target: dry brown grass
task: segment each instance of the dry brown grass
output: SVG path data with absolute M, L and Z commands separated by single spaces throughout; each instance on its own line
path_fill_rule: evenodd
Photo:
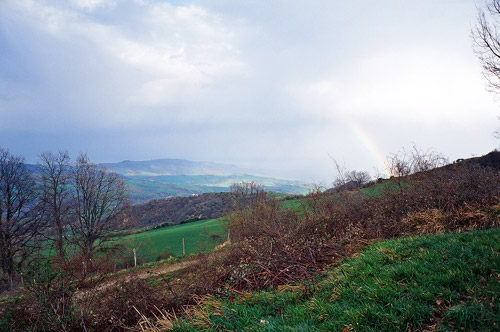
M 500 211 L 500 205 L 495 205 L 486 209 L 483 207 L 473 206 L 466 204 L 454 211 L 448 212 L 434 208 L 415 212 L 410 212 L 402 221 L 407 235 L 414 235 L 437 234 L 451 231 L 460 232 L 469 230 L 496 227 L 500 225 L 500 219 L 497 213 L 491 213 L 495 211 Z
M 284 284 L 286 285 L 280 285 L 277 287 L 277 291 L 278 293 L 285 292 L 302 292 L 305 290 L 305 286 L 300 284 L 294 285 Z
M 156 311 L 147 316 L 142 313 L 134 306 L 134 310 L 139 314 L 141 318 L 137 323 L 134 330 L 145 332 L 159 332 L 171 329 L 175 326 L 175 323 L 179 320 L 175 314 L 171 314 L 164 310 L 161 310 L 155 307 Z
M 450 221 L 449 222 L 450 216 L 446 213 L 441 210 L 437 209 L 429 209 L 427 210 L 414 212 L 410 212 L 407 217 L 403 218 L 402 223 L 404 228 L 407 229 L 406 233 L 409 234 L 419 234 L 417 235 L 443 233 L 449 225 Z

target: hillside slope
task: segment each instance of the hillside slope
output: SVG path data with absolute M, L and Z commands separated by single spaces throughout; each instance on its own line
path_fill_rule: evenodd
M 168 199 L 161 199 L 153 200 L 143 204 L 132 206 L 131 211 L 131 215 L 137 226 L 140 227 L 155 225 L 162 223 L 176 224 L 183 221 L 190 220 L 215 219 L 227 214 L 231 211 L 231 198 L 229 193 L 207 193 L 202 195 L 183 197 L 172 197 Z
M 198 307 L 196 315 L 183 321 L 180 326 L 177 322 L 171 331 L 218 331 L 223 330 L 248 331 L 500 331 L 500 228 L 485 231 L 406 238 L 376 243 L 360 254 L 334 269 L 319 285 L 311 289 L 297 286 L 284 286 L 275 291 L 242 294 L 233 300 L 219 300 L 215 298 L 208 298 Z M 202 322 L 196 317 L 206 317 Z

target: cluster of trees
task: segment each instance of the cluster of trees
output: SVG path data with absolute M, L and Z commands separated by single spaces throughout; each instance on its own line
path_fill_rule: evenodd
M 408 151 L 404 149 L 398 153 L 392 154 L 387 158 L 387 169 L 392 177 L 402 177 L 421 172 L 425 172 L 448 164 L 448 159 L 442 154 L 431 149 L 425 150 L 419 148 L 414 144 L 410 150 Z
M 412 174 L 428 171 L 448 164 L 448 159 L 442 154 L 430 149 L 425 150 L 418 148 L 414 143 L 409 151 L 404 148 L 399 152 L 390 154 L 386 160 L 386 170 L 391 178 L 397 178 L 397 183 L 401 184 L 405 177 Z M 377 170 L 373 179 L 368 171 L 349 170 L 332 157 L 331 158 L 337 171 L 337 175 L 333 183 L 333 187 L 326 192 L 340 192 L 344 193 L 348 191 L 357 190 L 382 181 L 385 176 Z
M 263 186 L 253 181 L 248 182 L 246 181 L 242 181 L 234 183 L 230 186 L 230 190 L 232 202 L 232 206 L 233 210 L 239 210 L 248 208 L 255 205 L 260 202 L 265 201 L 267 194 L 264 189 Z
M 413 144 L 410 150 L 404 148 L 399 152 L 390 154 L 387 158 L 386 163 L 386 169 L 389 175 L 396 178 L 400 181 L 405 177 L 409 175 L 427 171 L 447 165 L 449 161 L 444 155 L 432 149 L 425 150 L 420 148 Z M 331 158 L 336 166 L 337 176 L 333 183 L 333 191 L 344 191 L 360 189 L 365 186 L 375 183 L 368 171 L 349 170 L 338 162 L 333 158 Z M 374 178 L 378 181 L 382 180 L 382 175 L 377 172 Z
M 337 172 L 337 176 L 333 183 L 333 191 L 346 191 L 351 190 L 360 189 L 371 181 L 371 175 L 366 171 L 349 170 L 344 166 L 339 164 L 336 160 L 332 158 Z
M 126 219 L 127 198 L 124 182 L 117 174 L 108 171 L 91 162 L 86 154 L 81 153 L 73 163 L 67 152 L 51 153 L 47 152 L 40 155 L 39 164 L 34 169 L 25 163 L 23 157 L 13 155 L 7 150 L 0 148 L 0 258 L 1 286 L 13 288 L 15 278 L 18 273 L 35 253 L 39 254 L 51 247 L 56 251 L 59 261 L 64 262 L 67 257 L 67 247 L 71 246 L 71 252 L 80 254 L 87 269 L 92 262 L 92 258 L 100 248 L 109 248 L 108 244 L 116 235 L 115 231 Z
M 131 218 L 136 222 L 138 227 L 149 226 L 154 226 L 170 224 L 176 224 L 186 220 L 215 219 L 231 212 L 232 206 L 231 194 L 223 192 L 221 193 L 206 193 L 194 196 L 177 196 L 164 199 L 158 199 L 152 200 L 146 203 L 131 206 L 130 214 Z

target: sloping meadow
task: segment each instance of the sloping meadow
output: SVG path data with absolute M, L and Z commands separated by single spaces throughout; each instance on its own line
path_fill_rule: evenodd
M 357 251 L 372 241 L 417 234 L 430 234 L 488 228 L 499 226 L 499 209 L 500 177 L 495 170 L 473 164 L 459 164 L 408 177 L 393 179 L 391 185 L 384 185 L 380 195 L 367 195 L 360 191 L 347 191 L 328 195 L 320 194 L 312 195 L 305 201 L 302 209 L 281 209 L 276 201 L 265 201 L 257 204 L 252 208 L 239 211 L 228 220 L 233 247 L 226 256 L 224 275 L 210 271 L 219 277 L 213 287 L 221 283 L 239 290 L 256 290 L 312 278 L 325 267 Z
M 374 331 L 498 331 L 500 327 L 500 274 L 500 229 L 406 238 L 384 241 L 369 246 L 366 250 L 336 267 L 314 286 L 281 286 L 271 290 L 256 292 L 243 292 L 233 298 L 210 296 L 205 297 L 195 309 L 187 310 L 187 317 L 182 320 L 170 319 L 172 331 Z

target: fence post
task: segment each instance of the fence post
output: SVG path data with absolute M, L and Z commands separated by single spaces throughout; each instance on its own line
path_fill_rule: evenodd
M 182 242 L 183 252 L 183 257 L 185 257 L 185 242 L 184 238 L 182 238 Z

